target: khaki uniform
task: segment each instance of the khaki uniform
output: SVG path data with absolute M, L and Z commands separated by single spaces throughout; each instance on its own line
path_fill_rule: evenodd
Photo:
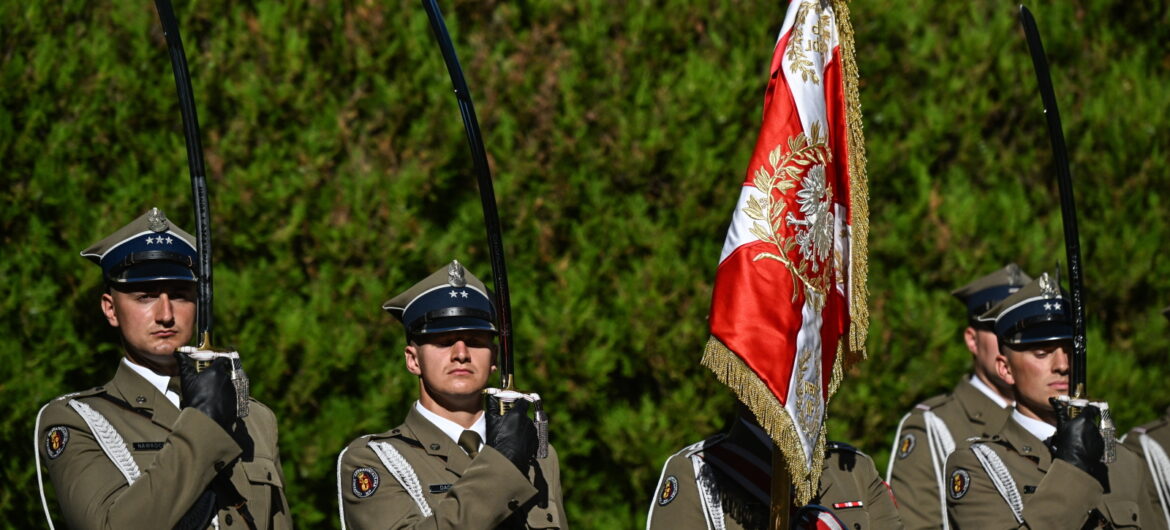
M 771 446 L 759 442 L 743 423 L 737 421 L 729 433 L 718 435 L 688 447 L 670 457 L 665 464 L 648 517 L 647 530 L 702 529 L 717 527 L 712 522 L 716 516 L 726 530 L 769 528 Z M 812 503 L 826 506 L 850 529 L 881 529 L 902 528 L 902 523 L 889 490 L 878 474 L 870 457 L 845 444 L 829 442 L 818 492 Z M 719 500 L 717 504 L 705 502 L 705 497 Z M 701 486 L 696 475 L 704 477 Z
M 515 514 L 508 524 L 529 528 L 567 528 L 562 499 L 558 460 L 554 449 L 550 445 L 548 458 L 538 460 L 527 478 L 502 454 L 485 444 L 473 460 L 450 438 L 412 407 L 403 424 L 385 433 L 363 436 L 351 442 L 338 458 L 338 492 L 343 528 L 367 529 L 438 528 L 495 528 Z M 422 509 L 404 484 L 382 461 L 375 449 L 379 443 L 389 443 L 415 477 L 416 490 L 433 515 L 424 518 Z
M 1170 455 L 1170 430 L 1170 411 L 1160 419 L 1134 428 L 1124 437 L 1124 445 L 1140 456 L 1145 462 L 1151 473 L 1152 477 L 1163 513 L 1168 525 L 1170 525 L 1170 510 L 1166 510 L 1170 503 Z
M 951 394 L 936 396 L 918 405 L 902 418 L 890 457 L 887 478 L 897 500 L 899 512 L 907 529 L 942 528 L 944 515 L 942 491 L 945 455 L 935 454 L 927 428 L 927 412 L 943 422 L 949 435 L 935 433 L 948 440 L 951 448 L 961 445 L 968 438 L 989 436 L 999 430 L 1009 416 L 1009 409 L 1001 407 L 972 384 L 966 375 Z
M 1053 458 L 1048 447 L 1016 421 L 1010 419 L 997 434 L 962 446 L 951 455 L 947 462 L 948 492 L 948 513 L 952 528 L 996 529 L 1004 528 L 1065 529 L 1088 528 L 1166 528 L 1153 496 L 1152 485 L 1139 456 L 1118 445 L 1116 461 L 1109 465 L 1108 476 L 1111 490 L 1106 494 L 1099 483 L 1087 473 L 1066 462 Z M 974 445 L 986 448 L 1003 462 L 1002 468 L 1014 484 L 1005 486 L 1006 496 L 993 484 L 993 477 L 1000 475 L 993 466 L 986 468 Z M 1020 510 L 1019 520 L 1005 498 L 1018 498 Z
M 277 425 L 272 411 L 253 399 L 249 416 L 243 421 L 253 444 L 245 449 L 209 417 L 195 409 L 178 410 L 158 389 L 121 362 L 114 378 L 104 386 L 59 398 L 46 405 L 38 419 L 40 459 L 47 467 L 68 528 L 155 529 L 172 528 L 207 487 L 219 469 L 231 465 L 230 481 L 246 500 L 245 506 L 224 508 L 218 512 L 219 528 L 246 528 L 249 516 L 257 528 L 292 528 L 283 488 L 284 482 L 277 449 Z M 84 403 L 105 418 L 142 474 L 131 484 L 103 449 L 101 438 L 108 444 L 110 431 L 99 428 L 98 438 L 76 409 L 68 404 L 72 399 Z

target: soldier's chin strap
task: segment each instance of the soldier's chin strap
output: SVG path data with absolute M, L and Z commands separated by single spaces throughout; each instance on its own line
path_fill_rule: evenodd
M 501 410 L 497 411 L 501 415 L 511 408 L 511 404 L 518 400 L 522 399 L 531 403 L 535 410 L 535 417 L 533 422 L 537 432 L 537 447 L 536 458 L 544 459 L 548 457 L 548 418 L 543 409 L 543 402 L 538 393 L 524 393 L 509 389 L 487 388 L 482 391 L 484 395 L 495 397 L 499 401 Z

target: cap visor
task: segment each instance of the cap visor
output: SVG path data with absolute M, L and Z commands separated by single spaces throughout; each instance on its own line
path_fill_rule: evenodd
M 112 279 L 118 283 L 135 283 L 139 282 L 173 280 L 182 281 L 196 281 L 195 273 L 189 268 L 178 263 L 163 261 L 156 261 L 137 264 L 126 269 L 117 277 Z
M 1050 322 L 1052 323 L 1037 324 L 1030 326 L 1017 334 L 1013 343 L 1017 345 L 1027 345 L 1039 343 L 1073 339 L 1073 329 L 1065 322 Z
M 431 322 L 412 332 L 412 334 L 433 334 L 453 331 L 472 330 L 491 331 L 493 332 L 497 330 L 491 323 L 481 319 L 475 318 L 463 318 L 455 317 L 453 318 L 447 318 Z

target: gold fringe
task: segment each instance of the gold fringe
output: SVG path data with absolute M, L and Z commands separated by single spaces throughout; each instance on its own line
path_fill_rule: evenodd
M 850 291 L 849 295 L 851 324 L 848 349 L 844 351 L 839 350 L 838 361 L 845 357 L 843 369 L 847 369 L 857 362 L 866 358 L 865 345 L 869 326 L 868 297 L 868 239 L 869 227 L 868 182 L 866 167 L 866 153 L 859 93 L 859 72 L 855 58 L 854 31 L 850 21 L 848 6 L 846 0 L 833 0 L 833 7 L 837 20 L 843 75 L 849 154 L 852 228 L 851 247 Z M 835 363 L 833 375 L 836 379 L 838 368 Z
M 798 506 L 808 504 L 817 491 L 823 465 L 826 436 L 825 423 L 821 423 L 820 432 L 816 433 L 811 468 L 805 465 L 806 457 L 795 426 L 788 412 L 765 384 L 740 358 L 712 335 L 706 346 L 701 363 L 712 371 L 720 382 L 732 389 L 740 400 L 753 412 L 761 425 L 784 455 L 795 490 L 795 498 Z M 834 375 L 838 369 L 834 366 Z

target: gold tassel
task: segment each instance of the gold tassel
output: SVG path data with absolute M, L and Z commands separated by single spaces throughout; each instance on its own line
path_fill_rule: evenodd
M 805 454 L 796 429 L 788 412 L 758 376 L 739 357 L 712 335 L 707 343 L 701 363 L 712 371 L 720 382 L 732 389 L 740 400 L 754 413 L 758 421 L 784 455 L 794 487 L 797 505 L 808 504 L 817 492 L 823 464 L 826 433 L 823 421 L 814 443 L 812 467 L 805 465 Z
M 866 153 L 859 93 L 859 72 L 856 61 L 854 42 L 854 31 L 850 21 L 847 2 L 843 0 L 833 0 L 833 6 L 838 26 L 840 56 L 842 60 L 846 118 L 848 134 L 848 159 L 850 171 L 850 209 L 852 233 L 850 255 L 849 293 L 851 322 L 848 348 L 845 352 L 845 370 L 866 357 L 865 346 L 869 326 L 868 297 L 868 239 L 869 227 L 868 181 L 866 169 Z M 834 378 L 838 368 L 834 365 Z

